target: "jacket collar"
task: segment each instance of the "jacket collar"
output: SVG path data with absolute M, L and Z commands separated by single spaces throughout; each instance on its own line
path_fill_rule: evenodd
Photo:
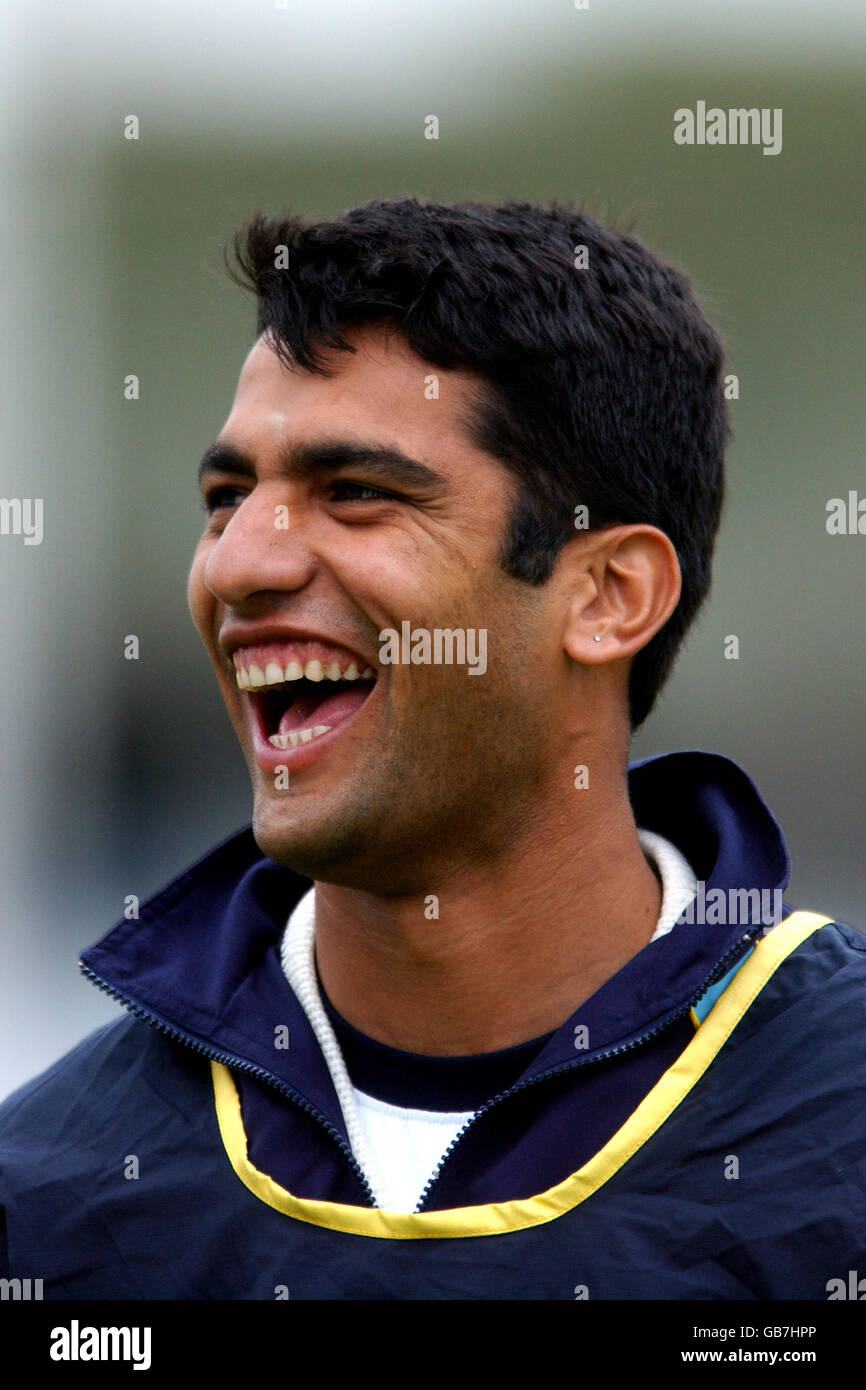
M 278 947 L 290 912 L 311 882 L 262 855 L 249 827 L 225 840 L 143 905 L 137 920 L 123 920 L 82 956 L 82 966 L 131 1007 L 180 1040 L 266 1076 L 310 1102 L 345 1136 L 345 1125 L 329 1070 L 309 1021 L 283 974 Z M 781 892 L 788 884 L 791 864 L 780 828 L 748 775 L 730 758 L 702 751 L 684 751 L 643 759 L 628 767 L 629 794 L 637 824 L 673 841 L 689 861 L 708 893 L 743 888 Z M 556 1031 L 524 1076 L 530 1076 L 575 1059 L 575 1026 L 586 1025 L 590 1045 L 581 1058 L 628 1043 L 663 1023 L 667 1015 L 685 1007 L 750 928 L 743 920 L 722 926 L 680 924 L 644 948 Z M 279 1028 L 288 1028 L 288 1048 L 277 1043 Z

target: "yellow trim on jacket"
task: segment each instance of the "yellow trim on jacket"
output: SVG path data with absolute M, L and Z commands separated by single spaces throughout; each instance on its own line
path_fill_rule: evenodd
M 404 1239 L 487 1236 L 526 1229 L 548 1222 L 575 1208 L 603 1186 L 660 1128 L 695 1086 L 765 985 L 786 958 L 815 931 L 834 920 L 812 912 L 796 911 L 757 942 L 750 956 L 704 1020 L 680 1056 L 652 1088 L 621 1127 L 584 1166 L 544 1192 L 528 1198 L 422 1213 L 403 1213 L 294 1196 L 250 1162 L 239 1097 L 230 1069 L 215 1061 L 211 1062 L 217 1118 L 222 1139 L 235 1174 L 258 1199 L 285 1215 L 338 1232 L 387 1239 Z

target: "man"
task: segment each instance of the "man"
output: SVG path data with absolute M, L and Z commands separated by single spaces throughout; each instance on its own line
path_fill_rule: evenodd
M 419 204 L 376 201 L 323 224 L 255 217 L 236 241 L 239 278 L 257 293 L 258 327 L 227 422 L 200 465 L 206 525 L 190 571 L 189 603 L 250 769 L 255 819 L 83 954 L 84 972 L 129 1010 L 5 1102 L 0 1125 L 9 1276 L 43 1278 L 46 1298 L 827 1298 L 831 1281 L 864 1261 L 864 938 L 852 928 L 781 903 L 791 866 L 780 830 L 747 774 L 723 755 L 686 751 L 627 765 L 630 734 L 648 715 L 707 591 L 723 492 L 723 350 L 680 272 L 570 206 Z

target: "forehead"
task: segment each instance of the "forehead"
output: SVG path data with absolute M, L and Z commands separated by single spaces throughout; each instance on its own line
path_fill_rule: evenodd
M 254 379 L 269 371 L 282 373 L 293 381 L 303 381 L 309 378 L 318 382 L 338 377 L 351 380 L 384 375 L 405 380 L 438 370 L 416 354 L 398 330 L 384 322 L 373 322 L 368 324 L 341 326 L 341 335 L 355 351 L 348 352 L 331 348 L 317 342 L 311 344 L 317 359 L 330 373 L 329 379 L 299 367 L 290 368 L 279 361 L 267 335 L 261 335 L 250 350 L 241 372 L 241 382 Z M 461 373 L 448 373 L 456 377 Z M 467 380 L 471 374 L 463 373 Z
M 468 371 L 438 368 L 420 358 L 397 332 L 377 324 L 347 329 L 342 334 L 356 351 L 320 350 L 320 359 L 331 375 L 326 376 L 283 364 L 263 337 L 255 343 L 243 364 L 231 412 L 221 433 L 258 450 L 340 432 L 410 449 L 417 457 L 434 456 L 441 461 L 452 453 L 476 452 L 479 459 L 494 460 L 473 447 L 467 428 L 483 389 L 482 378 Z

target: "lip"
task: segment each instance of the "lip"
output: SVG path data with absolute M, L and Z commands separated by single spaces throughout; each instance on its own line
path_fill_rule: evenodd
M 217 646 L 234 672 L 233 653 L 239 649 L 271 643 L 314 642 L 338 652 L 347 654 L 359 663 L 359 670 L 369 665 L 376 671 L 379 659 L 369 657 L 340 641 L 337 637 L 300 626 L 269 623 L 249 624 L 227 623 L 221 630 L 217 638 Z
M 276 748 L 269 742 L 260 707 L 244 692 L 238 691 L 242 704 L 243 716 L 252 735 L 256 761 L 261 771 L 274 775 L 279 767 L 284 767 L 290 772 L 304 768 L 326 755 L 347 728 L 356 723 L 375 697 L 379 681 L 377 677 L 362 705 L 328 732 L 306 743 L 284 749 Z

